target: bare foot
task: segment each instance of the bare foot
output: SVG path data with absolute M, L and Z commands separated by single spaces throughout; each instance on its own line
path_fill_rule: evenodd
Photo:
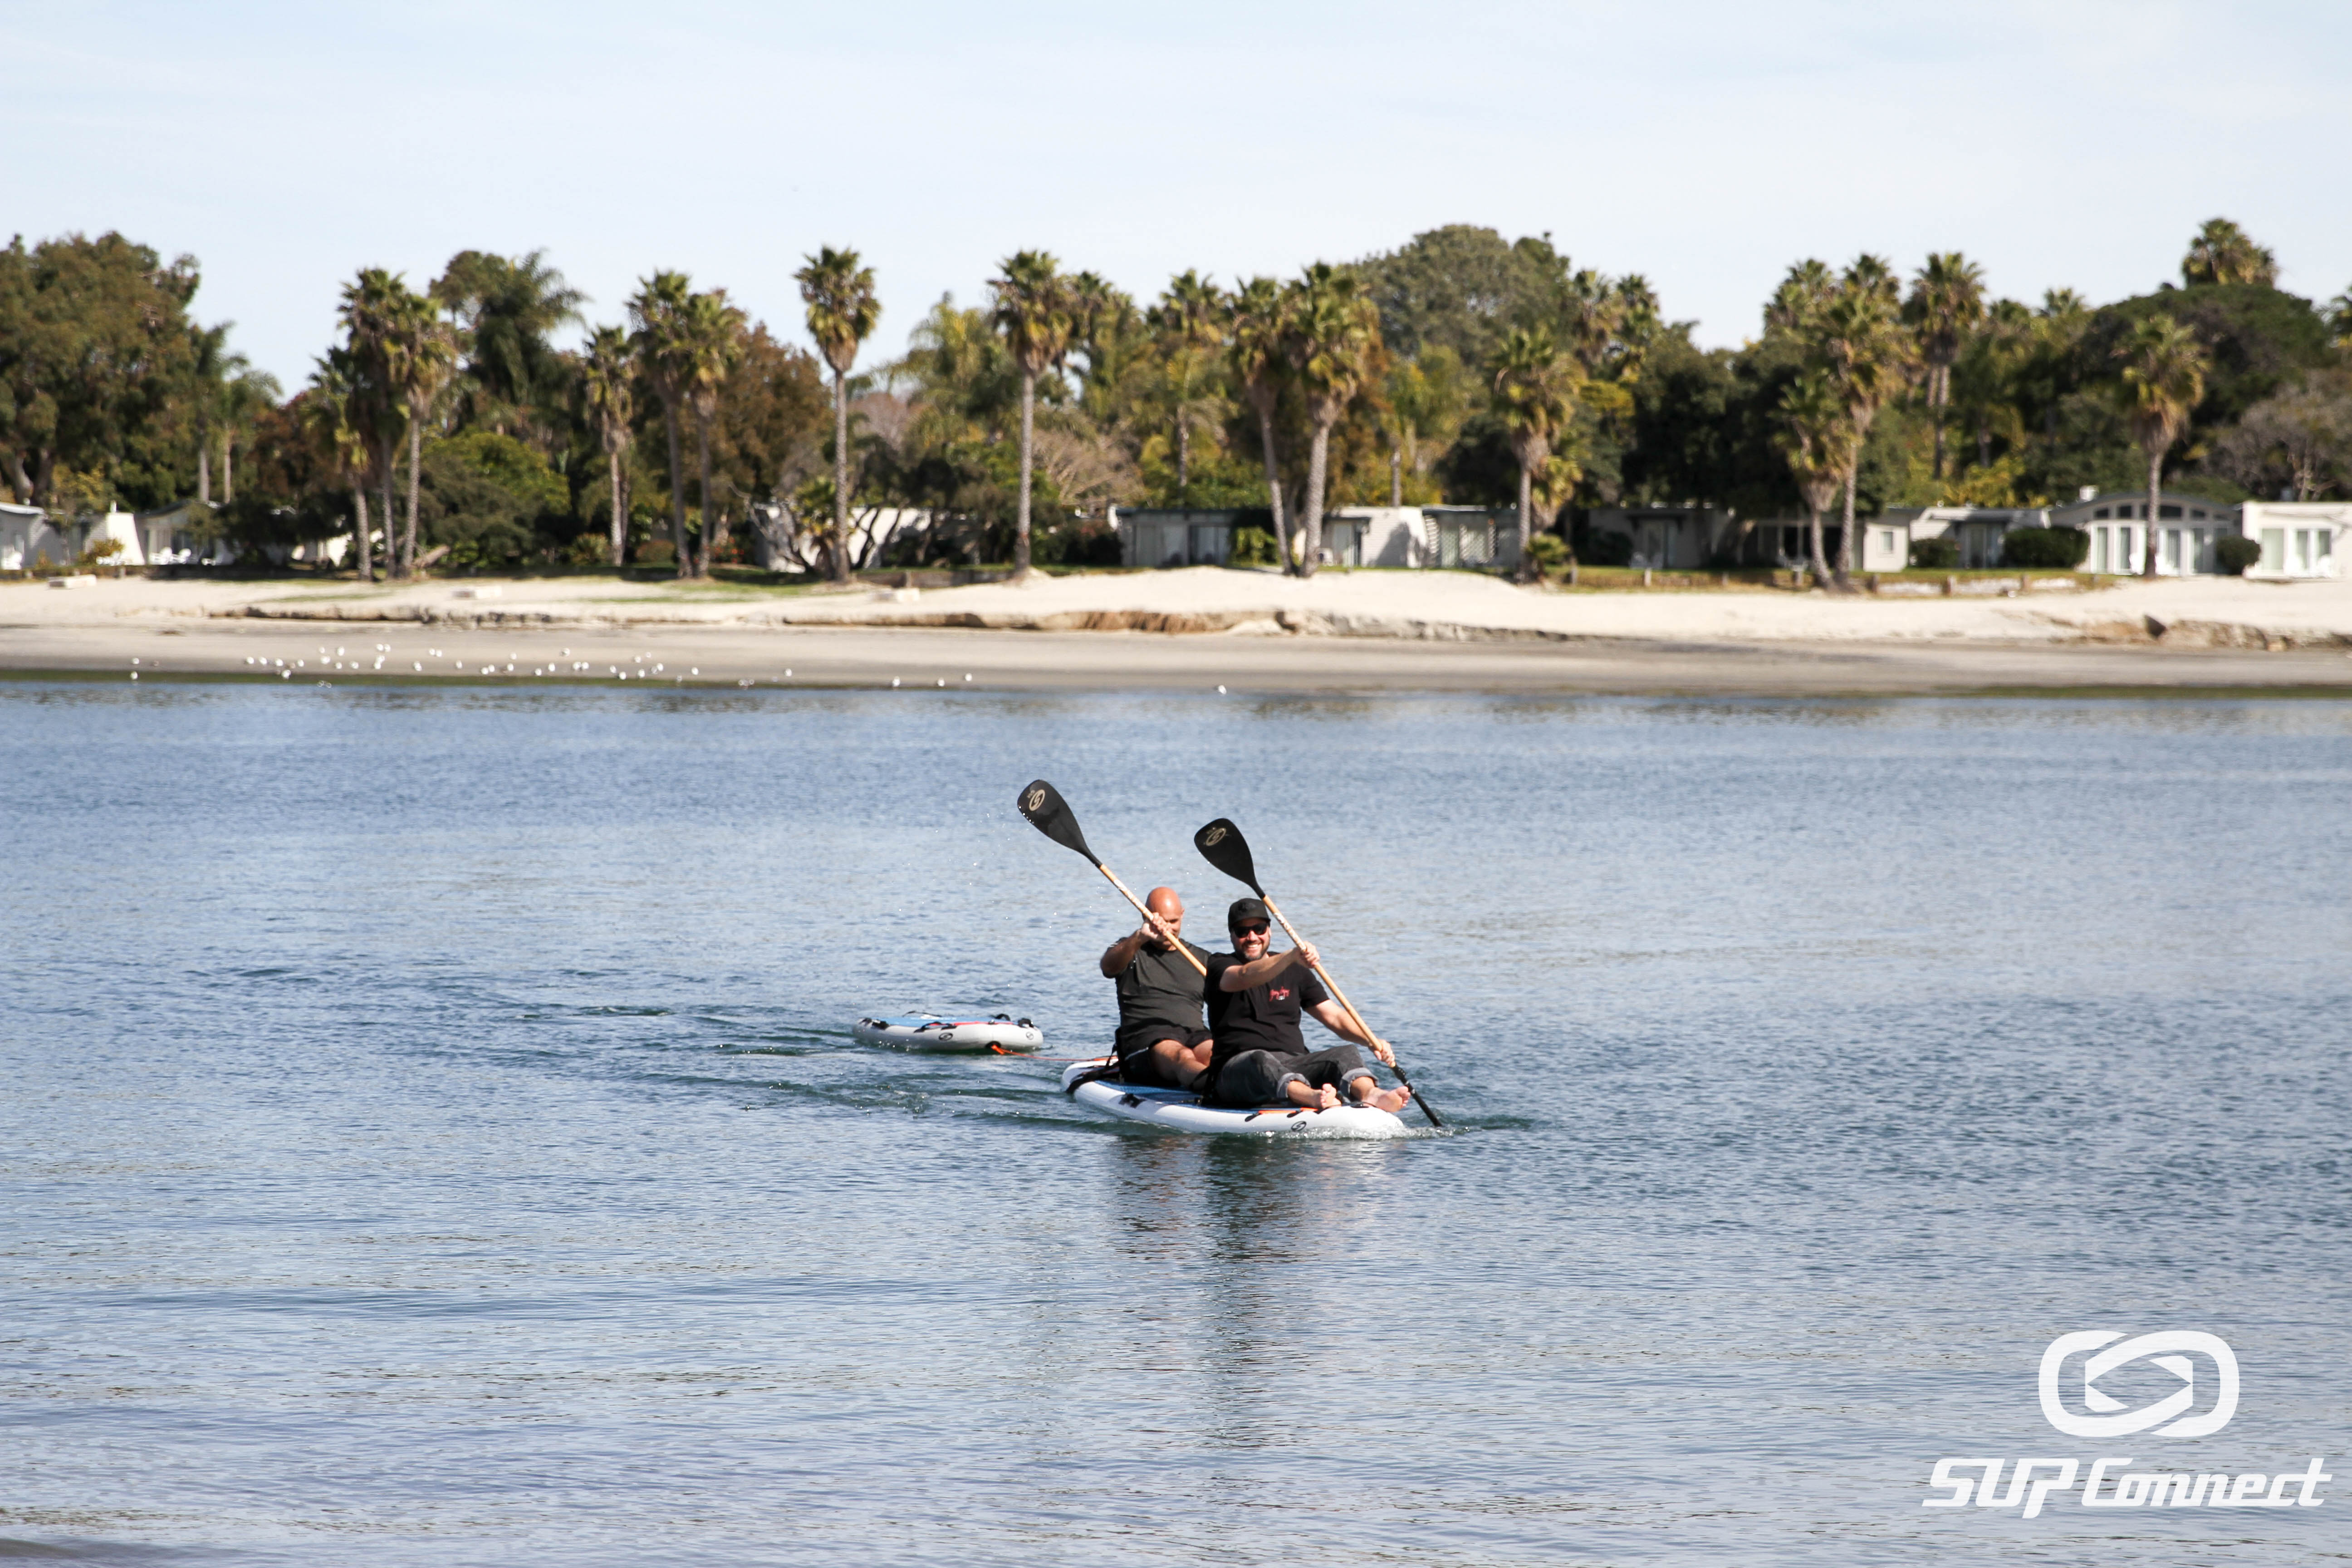
M 1401 1112 L 1411 1101 L 1411 1092 L 1402 1088 L 1385 1090 L 1375 1090 L 1360 1100 L 1357 1103 L 1393 1113 Z

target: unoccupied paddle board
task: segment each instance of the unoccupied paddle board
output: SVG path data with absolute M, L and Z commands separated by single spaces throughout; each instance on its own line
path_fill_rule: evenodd
M 919 1015 L 860 1018 L 852 1026 L 852 1037 L 858 1044 L 923 1052 L 977 1052 L 1018 1053 L 1037 1051 L 1045 1044 L 1043 1033 L 1028 1019 L 1000 1013 L 982 1019 L 923 1013 Z
M 1191 1091 L 1129 1085 L 1099 1079 L 1069 1087 L 1089 1069 L 1108 1064 L 1109 1058 L 1071 1065 L 1062 1076 L 1063 1088 L 1077 1101 L 1116 1117 L 1187 1132 L 1269 1137 L 1381 1139 L 1405 1136 L 1411 1131 L 1396 1114 L 1371 1107 L 1350 1105 L 1326 1110 L 1311 1110 L 1283 1103 L 1252 1110 L 1211 1106 Z

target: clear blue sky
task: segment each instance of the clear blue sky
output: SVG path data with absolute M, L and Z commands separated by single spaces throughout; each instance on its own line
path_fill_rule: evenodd
M 1076 4 L 751 5 L 683 0 L 655 4 L 0 3 L 0 192 L 7 226 L 28 237 L 113 228 L 205 265 L 199 314 L 237 321 L 236 343 L 292 386 L 330 337 L 337 286 L 365 264 L 428 280 L 457 249 L 546 250 L 605 321 L 649 268 L 680 267 L 799 338 L 793 268 L 819 243 L 856 246 L 877 269 L 887 310 L 876 350 L 888 353 L 942 290 L 972 301 L 999 257 L 1034 245 L 1146 296 L 1186 266 L 1227 279 L 1391 248 L 1421 229 L 1457 220 L 1552 237 L 1580 265 L 1644 273 L 1705 344 L 1738 342 L 1791 260 L 1881 250 L 1908 273 L 1928 249 L 1964 248 L 2000 292 L 2031 300 L 2053 284 L 2113 300 L 2165 281 L 2200 220 L 2229 215 L 2280 254 L 2284 287 L 2322 299 L 2351 286 L 2352 5 L 2149 1 L 1958 4 L 1235 3 L 1124 7 Z

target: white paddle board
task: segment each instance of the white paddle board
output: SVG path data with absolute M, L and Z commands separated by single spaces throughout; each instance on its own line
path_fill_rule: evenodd
M 921 1013 L 909 1016 L 861 1017 L 852 1026 L 851 1036 L 858 1044 L 922 1052 L 975 1052 L 1020 1053 L 1037 1051 L 1045 1044 L 1043 1033 L 1027 1018 L 1015 1019 L 1003 1013 L 982 1018 Z
M 1405 1136 L 1411 1131 L 1396 1114 L 1368 1106 L 1349 1105 L 1327 1110 L 1311 1110 L 1287 1104 L 1250 1109 L 1211 1106 L 1191 1091 L 1123 1084 L 1114 1080 L 1096 1079 L 1070 1088 L 1075 1079 L 1110 1060 L 1105 1058 L 1069 1066 L 1062 1076 L 1063 1088 L 1078 1102 L 1115 1117 L 1187 1132 L 1268 1137 L 1381 1139 Z

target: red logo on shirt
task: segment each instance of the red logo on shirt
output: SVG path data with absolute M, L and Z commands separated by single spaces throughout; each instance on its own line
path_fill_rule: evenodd
M 1277 1001 L 1287 1000 L 1292 993 L 1288 987 L 1272 989 L 1269 993 L 1271 999 Z

